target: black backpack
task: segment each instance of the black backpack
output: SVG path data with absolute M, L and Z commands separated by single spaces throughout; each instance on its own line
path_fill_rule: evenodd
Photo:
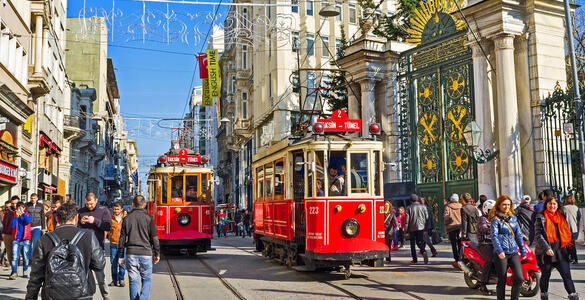
M 45 290 L 50 299 L 73 299 L 83 297 L 88 295 L 88 277 L 86 271 L 84 258 L 82 253 L 76 245 L 88 229 L 80 229 L 71 240 L 61 240 L 55 232 L 50 232 L 47 234 L 51 239 L 55 245 L 49 254 L 45 279 Z

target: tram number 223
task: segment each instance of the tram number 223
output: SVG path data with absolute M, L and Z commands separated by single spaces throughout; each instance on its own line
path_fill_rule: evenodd
M 315 215 L 319 214 L 319 207 L 317 206 L 310 206 L 309 209 L 309 214 L 311 215 Z

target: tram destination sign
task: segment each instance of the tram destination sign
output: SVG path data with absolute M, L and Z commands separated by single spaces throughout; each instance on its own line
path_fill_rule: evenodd
M 348 119 L 346 111 L 340 110 L 335 110 L 332 115 L 331 119 L 317 119 L 317 123 L 322 123 L 324 128 L 324 132 L 357 132 L 361 131 L 361 127 L 362 123 L 360 119 Z
M 160 158 L 160 160 L 165 160 L 162 162 L 173 163 L 201 163 L 202 161 L 202 157 L 200 156 L 192 155 L 188 155 L 188 153 L 186 149 L 181 149 L 178 155 L 167 155 Z

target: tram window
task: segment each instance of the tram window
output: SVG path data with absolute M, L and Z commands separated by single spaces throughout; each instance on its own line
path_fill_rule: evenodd
M 183 202 L 184 192 L 183 179 L 183 175 L 178 175 L 180 176 L 173 176 L 171 180 L 171 202 L 175 203 L 179 202 Z
M 285 190 L 285 183 L 284 160 L 280 160 L 275 163 L 275 167 L 274 186 L 274 192 L 275 196 L 284 196 Z
M 166 204 L 168 203 L 167 184 L 167 174 L 164 174 L 160 177 L 162 177 L 162 187 L 161 200 L 162 204 Z
M 373 179 L 374 179 L 374 191 L 376 196 L 381 196 L 380 181 L 381 177 L 382 179 L 382 174 L 379 172 L 381 171 L 380 164 L 381 159 L 380 158 L 380 151 L 374 151 L 374 169 L 375 167 Z
M 201 184 L 200 182 L 201 190 L 201 201 L 203 202 L 207 202 L 209 198 L 207 194 L 208 194 L 207 191 L 209 190 L 207 186 L 208 182 L 208 174 L 201 174 Z
M 324 152 L 322 151 L 316 151 L 315 154 L 315 163 L 316 169 L 315 167 L 316 179 L 316 195 L 317 197 L 321 197 L 325 196 L 325 179 L 324 158 Z
M 261 167 L 257 169 L 257 195 L 256 195 L 258 199 L 262 199 L 264 196 L 264 182 L 263 184 L 264 179 L 264 175 L 263 168 Z
M 348 173 L 350 174 L 345 177 L 347 178 L 351 177 L 351 193 L 368 193 L 368 184 L 367 180 L 368 176 L 368 162 L 367 153 L 350 153 L 350 170 Z
M 346 172 L 346 151 L 331 151 L 329 157 L 328 176 L 329 196 L 346 196 L 347 194 L 345 170 Z
M 265 181 L 264 179 L 265 187 L 265 195 L 267 198 L 271 198 L 273 194 L 273 189 L 272 182 L 273 178 L 274 168 L 272 164 L 270 164 L 265 166 Z
M 293 167 L 293 187 L 292 189 L 293 193 L 295 202 L 301 202 L 304 200 L 305 194 L 304 196 L 305 184 L 304 186 L 305 175 L 304 171 L 305 167 L 303 152 L 294 152 L 293 157 L 294 164 Z
M 186 187 L 185 191 L 186 199 L 187 202 L 197 202 L 199 194 L 198 193 L 198 177 L 200 176 L 194 175 L 186 175 L 185 178 Z

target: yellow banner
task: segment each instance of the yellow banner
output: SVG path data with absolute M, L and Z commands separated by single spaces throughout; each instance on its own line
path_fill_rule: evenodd
M 208 79 L 202 79 L 202 106 L 212 106 L 213 104 L 212 98 L 210 96 L 209 90 L 209 86 Z
M 207 49 L 208 76 L 209 92 L 211 98 L 218 100 L 221 94 L 221 78 L 219 64 L 218 50 L 214 49 Z

